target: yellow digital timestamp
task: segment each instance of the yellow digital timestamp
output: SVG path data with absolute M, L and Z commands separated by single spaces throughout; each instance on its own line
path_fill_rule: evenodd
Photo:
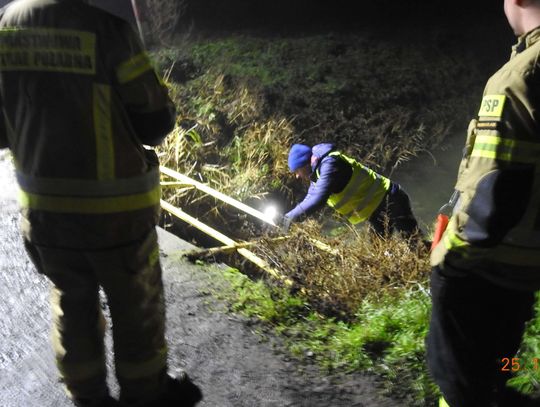
M 538 370 L 539 366 L 539 358 L 534 358 L 528 359 L 520 358 L 514 357 L 516 358 L 501 358 L 501 362 L 502 366 L 501 366 L 500 370 L 504 372 L 515 372 L 526 369 L 531 370 Z

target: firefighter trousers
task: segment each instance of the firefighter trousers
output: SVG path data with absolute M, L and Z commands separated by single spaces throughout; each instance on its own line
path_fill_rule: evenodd
M 154 229 L 141 240 L 125 246 L 102 250 L 70 250 L 37 246 L 26 240 L 25 246 L 38 271 L 47 276 L 52 283 L 51 295 L 52 317 L 52 340 L 59 372 L 68 393 L 74 399 L 98 399 L 107 393 L 104 341 L 105 322 L 98 290 L 102 287 L 110 313 L 113 337 L 115 370 L 120 388 L 120 399 L 126 402 L 142 402 L 155 399 L 165 389 L 167 349 L 164 335 L 165 317 L 162 277 L 156 231 Z
M 517 407 L 539 405 L 528 398 L 506 386 L 506 383 L 518 369 L 534 369 L 534 361 L 516 357 L 526 324 L 533 316 L 533 309 L 535 302 L 534 292 L 518 291 L 493 285 L 488 281 L 469 272 L 461 276 L 444 274 L 453 269 L 445 263 L 445 271 L 436 266 L 432 271 L 431 280 L 432 310 L 429 331 L 426 342 L 427 348 L 427 364 L 432 377 L 439 386 L 449 407 Z

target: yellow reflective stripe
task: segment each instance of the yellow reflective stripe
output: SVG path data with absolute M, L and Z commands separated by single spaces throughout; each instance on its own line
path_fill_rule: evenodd
M 159 349 L 158 354 L 152 359 L 142 362 L 130 362 L 119 360 L 117 360 L 115 366 L 117 376 L 130 380 L 143 378 L 149 376 L 156 374 L 166 368 L 167 354 L 167 348 L 165 347 Z
M 119 65 L 116 71 L 117 79 L 120 84 L 124 84 L 134 79 L 139 76 L 145 72 L 153 69 L 151 62 L 146 53 L 142 52 L 128 60 Z
M 68 364 L 62 361 L 60 357 L 56 361 L 57 367 L 60 373 L 61 377 L 65 379 L 69 382 L 76 381 L 80 381 L 98 376 L 106 376 L 106 366 L 104 360 L 97 359 L 93 361 L 89 361 L 82 363 L 72 364 Z
M 443 236 L 443 240 L 445 247 L 449 250 L 460 253 L 463 257 L 468 259 L 475 258 L 479 256 L 485 256 L 489 249 L 486 249 L 472 246 L 471 244 L 467 242 L 462 239 L 452 230 L 450 225 L 450 229 L 447 229 L 447 232 Z
M 441 396 L 439 400 L 439 407 L 450 407 L 447 403 L 445 399 Z
M 470 246 L 469 245 L 469 244 L 464 241 L 457 236 L 453 231 L 448 231 L 444 234 L 443 239 L 443 241 L 445 245 L 448 250 L 462 250 Z
M 149 191 L 159 184 L 160 180 L 159 169 L 156 167 L 143 174 L 137 176 L 126 178 L 118 178 L 111 180 L 82 179 L 74 178 L 69 179 L 40 177 L 25 175 L 20 171 L 16 172 L 17 180 L 20 188 L 26 192 L 42 195 L 65 196 L 90 197 L 110 197 L 114 196 L 135 194 Z
M 471 156 L 474 157 L 481 157 L 506 161 L 532 163 L 538 161 L 538 154 L 540 154 L 540 144 L 536 143 L 507 139 L 498 136 L 478 135 L 475 140 L 475 142 Z
M 156 246 L 154 247 L 149 255 L 148 260 L 148 264 L 150 267 L 154 267 L 159 261 L 159 248 L 156 242 Z
M 503 138 L 499 136 L 483 135 L 478 135 L 475 139 L 475 143 L 480 142 L 478 143 L 496 146 L 500 145 L 504 145 L 508 147 L 513 148 L 519 143 L 526 143 L 528 142 L 520 141 L 512 139 Z M 529 144 L 534 145 L 534 143 L 528 143 Z
M 107 180 L 114 179 L 115 168 L 114 157 L 114 148 L 112 135 L 111 112 L 111 89 L 109 85 L 94 84 L 93 91 L 93 111 L 94 127 L 96 142 L 96 153 L 97 175 L 97 180 Z
M 96 214 L 114 213 L 142 209 L 158 204 L 161 196 L 159 185 L 150 191 L 143 193 L 116 197 L 98 198 L 62 197 L 33 194 L 20 190 L 19 195 L 19 200 L 22 207 L 27 208 L 52 212 L 63 213 Z
M 44 28 L 12 28 L 0 30 L 0 71 L 41 71 L 74 73 L 92 75 L 96 73 L 96 53 L 95 49 L 96 37 L 95 33 L 75 30 Z

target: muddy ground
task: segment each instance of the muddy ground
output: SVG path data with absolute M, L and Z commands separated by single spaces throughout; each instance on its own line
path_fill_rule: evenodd
M 163 266 L 168 318 L 167 335 L 170 351 L 169 358 L 171 369 L 180 368 L 187 370 L 205 394 L 201 407 L 315 407 L 398 407 L 403 403 L 382 397 L 375 378 L 360 374 L 324 375 L 314 366 L 299 363 L 289 358 L 281 346 L 279 339 L 266 335 L 264 340 L 256 331 L 258 327 L 245 318 L 226 312 L 226 305 L 211 296 L 212 288 L 218 279 L 219 268 L 196 266 L 178 259 L 177 252 L 191 245 L 160 229 L 161 259 Z M 57 379 L 49 338 L 50 315 L 48 305 L 48 281 L 36 272 L 26 256 L 18 230 L 18 211 L 12 167 L 4 150 L 0 154 L 0 407 L 59 407 L 71 405 L 63 393 Z M 118 389 L 111 374 L 110 381 L 113 394 L 117 394 Z M 107 339 L 109 350 L 111 342 L 109 334 Z

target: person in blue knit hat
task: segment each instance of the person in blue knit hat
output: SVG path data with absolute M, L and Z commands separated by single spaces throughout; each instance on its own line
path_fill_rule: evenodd
M 289 152 L 288 161 L 289 168 L 298 178 L 311 183 L 306 197 L 291 210 L 285 214 L 282 221 L 286 231 L 292 221 L 301 221 L 327 204 L 339 213 L 346 217 L 350 223 L 355 224 L 368 221 L 376 233 L 382 236 L 387 236 L 395 231 L 408 238 L 414 235 L 421 237 L 421 233 L 411 208 L 409 196 L 398 184 L 379 174 L 353 159 L 338 151 L 333 143 L 322 143 L 311 147 L 304 144 L 293 144 Z

